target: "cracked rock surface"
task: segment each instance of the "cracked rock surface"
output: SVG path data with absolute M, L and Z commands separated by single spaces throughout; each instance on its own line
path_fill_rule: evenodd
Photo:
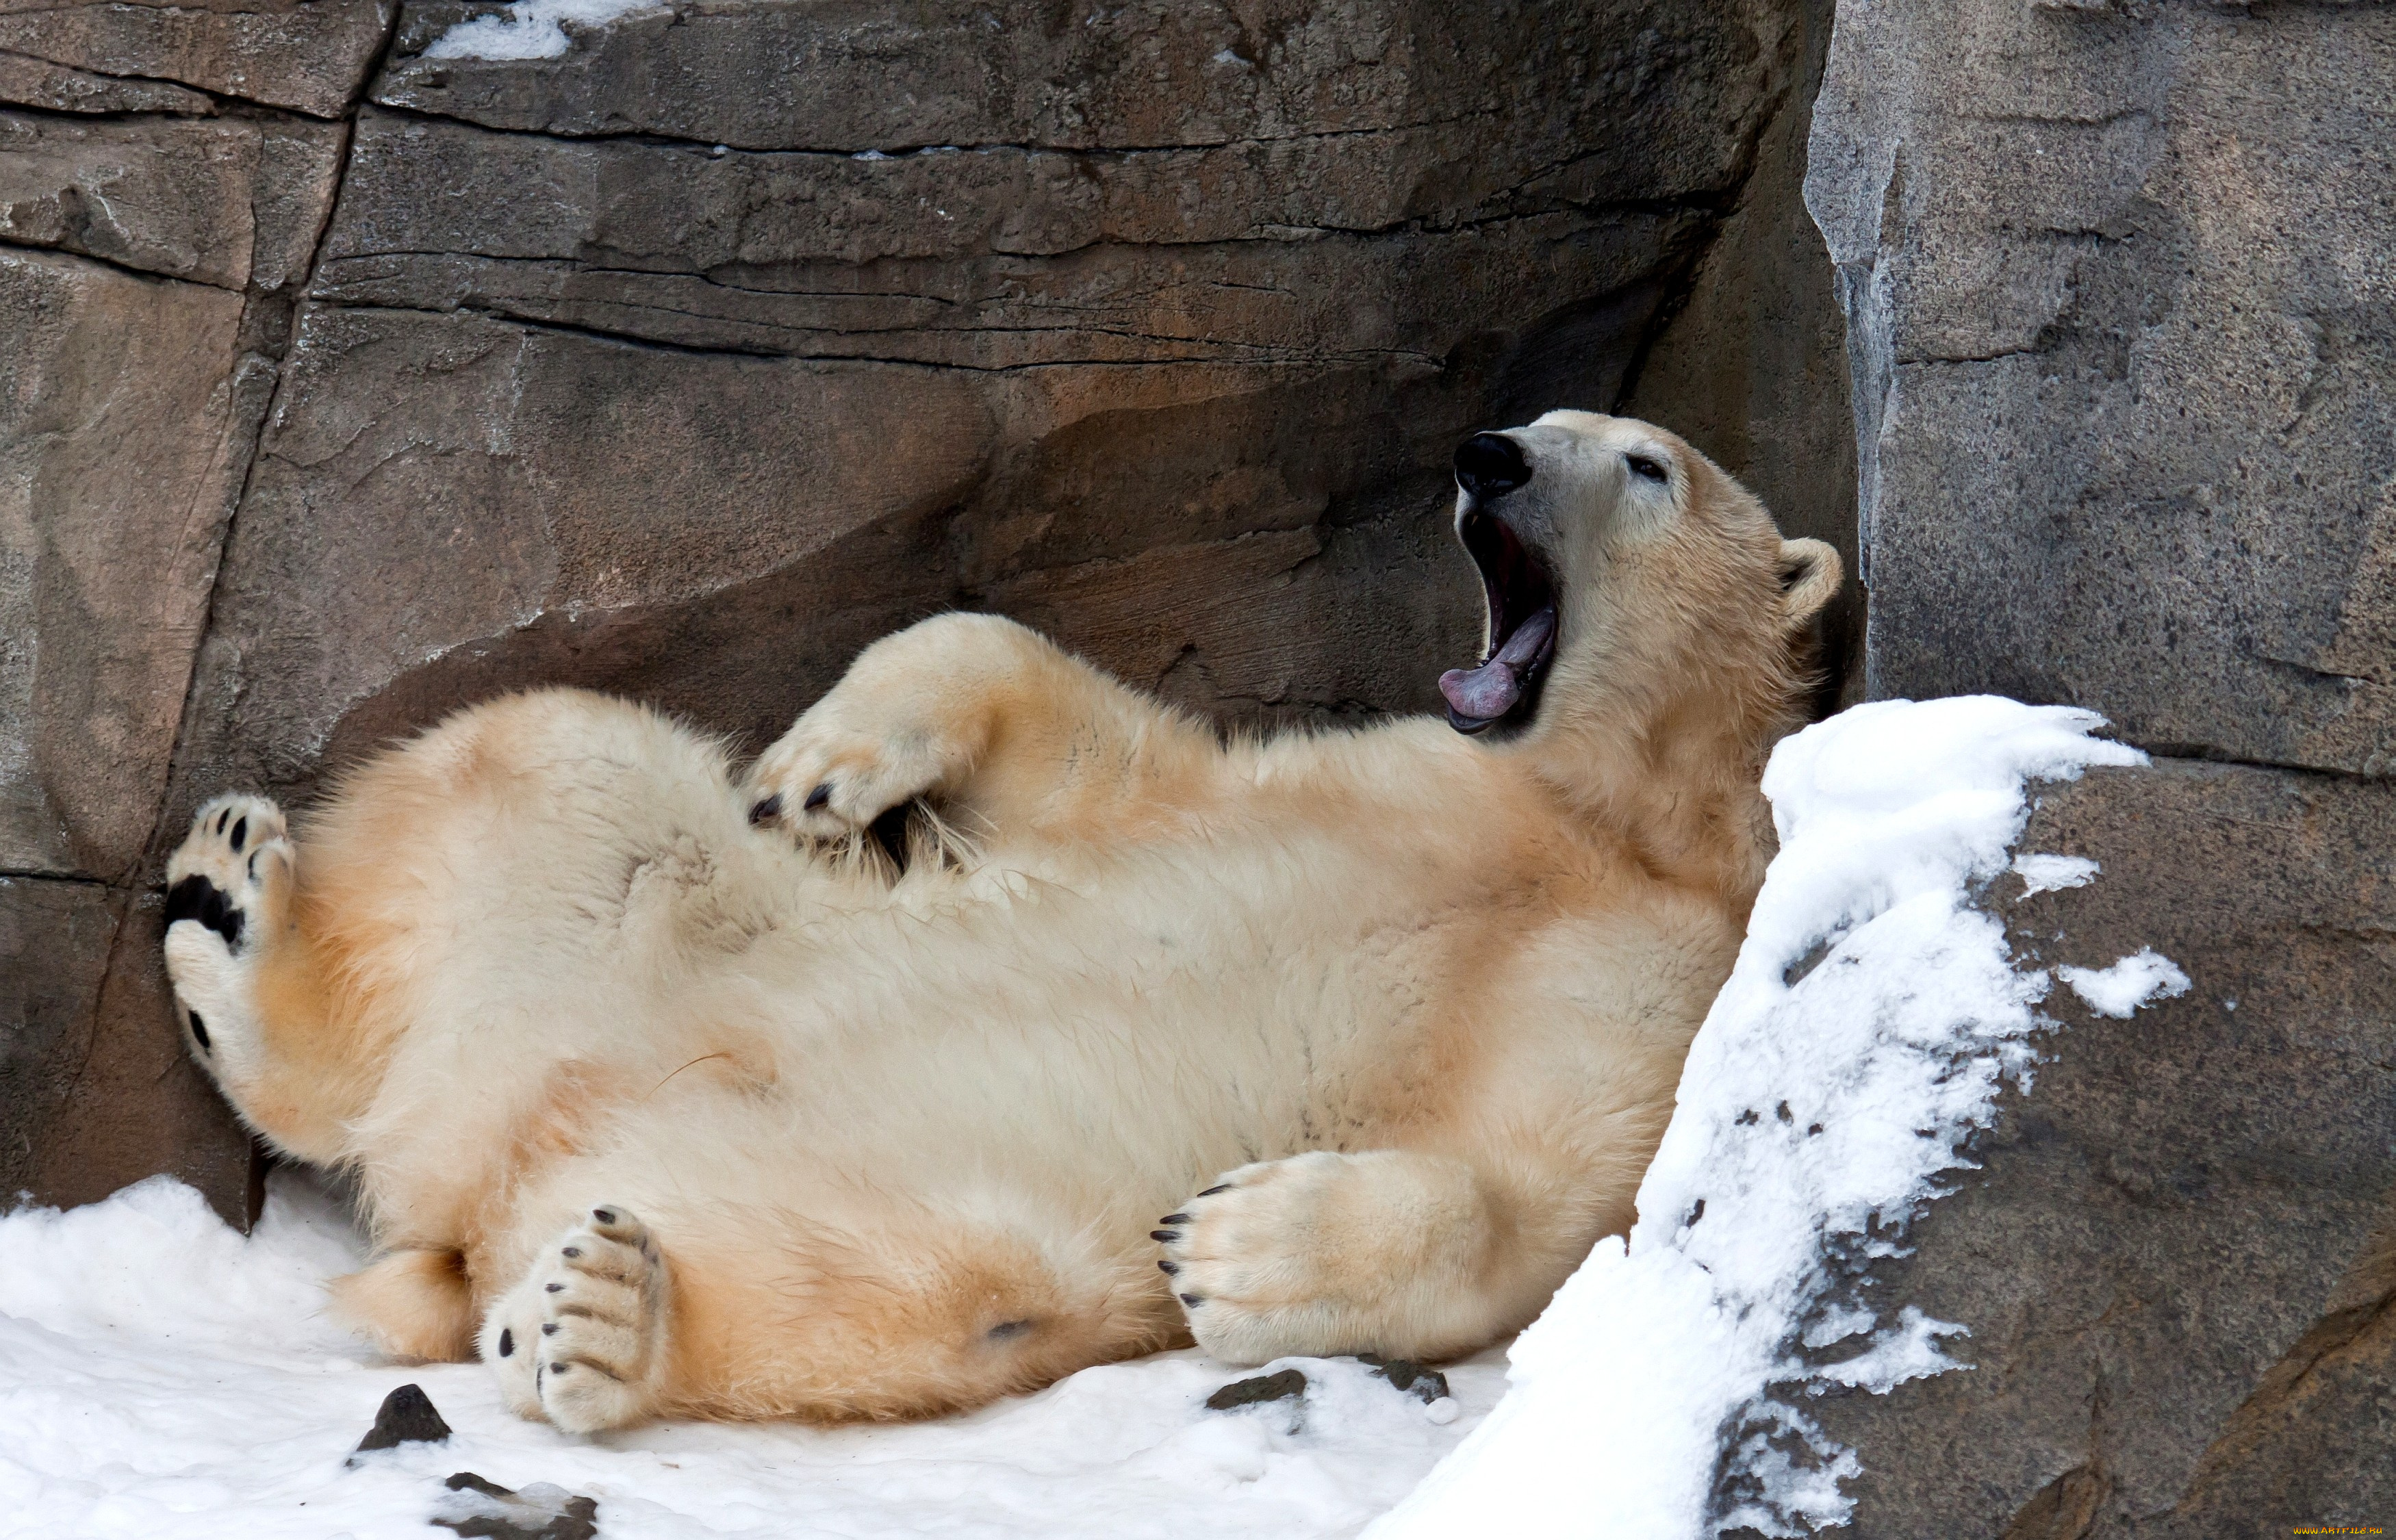
M 2396 1500 L 2396 11 L 2383 6 L 2180 7 L 2125 0 L 1843 6 L 1813 128 L 1805 196 L 1829 242 L 1849 324 L 1870 616 L 1865 670 L 1879 697 L 1989 691 L 2097 708 L 2158 767 L 2049 790 L 2019 848 L 2096 858 L 2094 885 L 2026 897 L 2010 876 L 1990 894 L 2018 949 L 2038 963 L 2105 964 L 2150 945 L 2188 972 L 2194 989 L 2121 1021 L 2092 1015 L 2060 989 L 2047 1008 L 2065 1023 L 2028 1096 L 2010 1097 L 1973 1174 L 1925 1214 L 1871 1303 L 1968 1325 L 1948 1347 L 1970 1370 L 1817 1403 L 1821 1424 L 1862 1459 L 1853 1534 L 2056 1540 L 2259 1535 L 2315 1525 L 2386 1525 Z
M 2019 877 L 1999 877 L 1989 897 L 2026 966 L 2100 966 L 2150 946 L 2184 967 L 2193 988 L 2121 1020 L 2097 1014 L 2059 986 L 2044 1007 L 2065 1029 L 2047 1040 L 2028 1096 L 2009 1092 L 1969 1171 L 1913 1225 L 1909 1257 L 1879 1265 L 1866 1302 L 1886 1320 L 1908 1307 L 1970 1328 L 1944 1347 L 1969 1368 L 1900 1385 L 1887 1394 L 1831 1393 L 1807 1408 L 1863 1461 L 1852 1533 L 1859 1539 L 1974 1533 L 2019 1540 L 2215 1540 L 2321 1524 L 2374 1524 L 2396 1494 L 2396 803 L 2382 787 L 2330 775 L 2163 759 L 2150 771 L 2093 771 L 2081 783 L 2045 788 L 2018 849 L 2093 857 L 2103 870 L 2090 885 L 2024 896 Z
M 2384 777 L 2396 770 L 2396 12 L 2384 6 L 2183 7 L 2100 0 L 1940 1 L 1844 11 L 1815 120 L 1806 192 L 1842 275 L 1857 378 L 1865 558 L 1872 597 L 1871 689 L 1885 697 L 1980 690 L 2096 707 L 2138 742 L 2175 753 Z
M 238 785 L 302 803 L 327 772 L 492 692 L 555 682 L 630 693 L 761 746 L 879 634 L 949 605 L 1011 613 L 1139 684 L 1224 721 L 1342 720 L 1438 706 L 1432 681 L 1477 641 L 1477 596 L 1444 526 L 1448 455 L 1464 433 L 1570 404 L 1675 422 L 1756 485 L 1790 529 L 1853 544 L 1839 320 L 1819 240 L 1795 200 L 1806 114 L 1829 32 L 1823 0 L 1062 5 L 682 0 L 575 31 L 560 58 L 500 62 L 426 55 L 446 29 L 490 6 L 324 0 L 0 4 L 0 1191 L 81 1201 L 158 1169 L 186 1175 L 237 1216 L 252 1190 L 247 1147 L 180 1050 L 155 963 L 162 848 L 202 797 Z

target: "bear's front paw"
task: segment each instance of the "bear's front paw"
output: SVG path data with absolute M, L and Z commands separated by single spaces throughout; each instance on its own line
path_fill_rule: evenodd
M 191 1048 L 214 1072 L 238 1074 L 249 1067 L 257 1030 L 251 977 L 260 948 L 282 925 L 293 859 L 281 810 L 267 799 L 229 793 L 202 805 L 185 839 L 168 860 L 164 910 L 166 966 Z
M 655 1413 L 666 1365 L 669 1320 L 668 1276 L 660 1251 L 646 1227 L 621 1205 L 601 1205 L 539 1255 L 524 1283 L 493 1312 L 484 1331 L 483 1355 L 498 1368 L 509 1402 L 522 1414 L 542 1416 L 564 1430 L 583 1434 L 626 1426 Z
M 851 720 L 859 715 L 834 694 L 812 710 L 758 760 L 749 776 L 750 820 L 760 826 L 777 824 L 815 839 L 835 839 L 869 829 L 885 815 L 938 788 L 964 757 L 925 726 Z

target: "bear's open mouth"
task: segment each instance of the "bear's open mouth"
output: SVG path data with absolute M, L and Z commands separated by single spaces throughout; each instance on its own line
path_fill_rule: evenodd
M 1475 508 L 1465 512 L 1458 524 L 1460 538 L 1483 576 L 1488 609 L 1489 654 L 1472 670 L 1448 670 L 1439 680 L 1451 725 L 1464 734 L 1478 734 L 1509 716 L 1526 716 L 1536 708 L 1539 684 L 1553 655 L 1558 620 L 1554 585 L 1539 563 L 1503 521 Z

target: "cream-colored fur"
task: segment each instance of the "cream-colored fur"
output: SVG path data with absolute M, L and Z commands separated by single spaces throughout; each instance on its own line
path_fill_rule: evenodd
M 211 802 L 173 863 L 166 960 L 199 1056 L 254 1128 L 296 1158 L 353 1170 L 383 1257 L 338 1289 L 339 1302 L 395 1355 L 487 1359 L 517 1409 L 584 1431 L 655 1415 L 898 1417 L 960 1407 L 1190 1337 L 1234 1361 L 1369 1349 L 1435 1360 L 1525 1323 L 1599 1236 L 1619 1229 L 1668 1115 L 1686 1044 L 1731 963 L 1768 851 L 1759 769 L 1796 705 L 1798 638 L 1838 582 L 1837 559 L 1815 541 L 1784 542 L 1737 484 L 1669 433 L 1629 420 L 1560 412 L 1511 434 L 1536 471 L 1528 485 L 1481 504 L 1543 558 L 1560 593 L 1558 643 L 1535 714 L 1479 739 L 1430 719 L 1232 743 L 1000 618 L 946 615 L 880 642 L 739 781 L 719 748 L 638 707 L 578 692 L 535 692 L 472 709 L 352 774 L 295 833 L 258 798 Z M 894 880 L 859 830 L 887 809 L 925 797 L 957 835 Z

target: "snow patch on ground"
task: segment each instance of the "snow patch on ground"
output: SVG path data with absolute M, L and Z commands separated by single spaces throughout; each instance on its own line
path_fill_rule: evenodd
M 1849 1385 L 1876 1392 L 1955 1367 L 1938 1341 L 1965 1329 L 1909 1309 L 1884 1325 L 1860 1289 L 1858 1263 L 1899 1253 L 1904 1226 L 1965 1157 L 1960 1142 L 1990 1120 L 2003 1078 L 2028 1076 L 2049 978 L 2013 968 L 2002 924 L 1972 903 L 2010 865 L 2033 888 L 2078 884 L 2096 871 L 2078 857 L 2009 858 L 2028 815 L 2027 782 L 2076 778 L 2086 765 L 2144 763 L 2137 750 L 2093 737 L 2094 713 L 1984 697 L 1863 705 L 1783 741 L 1764 777 L 1780 842 L 1735 970 L 1693 1045 L 1673 1120 L 1642 1188 L 1631 1237 L 1604 1241 L 1512 1348 L 1509 1394 L 1462 1447 L 1368 1533 L 1372 1540 L 1444 1540 L 1451 1535 L 1695 1537 L 1746 1524 L 1777 1536 L 1845 1522 L 1852 1506 L 1839 1485 L 1862 1467 L 1819 1431 L 1793 1392 Z M 2103 1000 L 2147 999 L 2162 972 L 2134 958 L 2092 977 Z
M 1244 1372 L 1186 1351 L 1085 1371 L 1038 1394 L 931 1424 L 856 1428 L 664 1424 L 594 1440 L 576 1440 L 507 1413 L 481 1365 L 389 1366 L 324 1313 L 323 1280 L 361 1265 L 365 1252 L 343 1210 L 309 1183 L 277 1175 L 260 1229 L 246 1240 L 221 1224 L 189 1186 L 156 1177 L 78 1211 L 23 1210 L 0 1219 L 0 1524 L 12 1540 L 426 1540 L 433 1514 L 461 1502 L 441 1483 L 462 1469 L 521 1491 L 543 1482 L 596 1498 L 606 1540 L 651 1537 L 952 1534 L 982 1537 L 1305 1537 L 1351 1535 L 1392 1504 L 1482 1419 L 1503 1388 L 1499 1352 L 1446 1370 L 1456 1400 L 1429 1407 L 1349 1361 L 1292 1360 Z M 419 1383 L 456 1433 L 446 1445 L 406 1445 L 342 1465 L 391 1388 Z M 1214 1414 L 1201 1403 L 1230 1379 L 1298 1367 L 1311 1382 L 1303 1401 Z
M 503 10 L 452 25 L 422 51 L 423 58 L 517 60 L 562 58 L 570 42 L 562 22 L 574 22 L 580 28 L 597 28 L 633 12 L 667 9 L 655 0 L 516 0 Z
M 2126 1018 L 2152 999 L 2175 997 L 2190 989 L 2192 981 L 2174 962 L 2148 948 L 2102 970 L 2068 966 L 2057 967 L 2055 974 L 2092 1009 L 2109 1017 Z

